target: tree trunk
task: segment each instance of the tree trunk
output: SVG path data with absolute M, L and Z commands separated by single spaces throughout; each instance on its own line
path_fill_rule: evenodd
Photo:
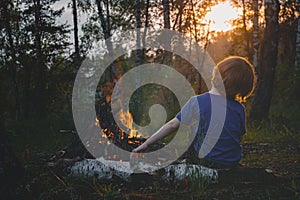
M 43 63 L 41 34 L 41 5 L 40 0 L 34 0 L 35 18 L 35 47 L 36 58 L 34 74 L 35 74 L 35 90 L 34 94 L 35 110 L 35 114 L 40 115 L 46 114 L 45 113 L 45 107 L 46 105 L 44 95 L 45 97 L 45 93 L 44 88 L 45 90 L 44 84 L 45 79 L 43 71 L 44 65 Z
M 170 29 L 170 13 L 169 4 L 169 0 L 163 0 L 163 12 L 164 28 L 166 29 Z M 166 51 L 164 51 L 162 63 L 168 65 L 172 64 L 171 63 L 171 56 L 170 52 Z M 165 43 L 164 49 L 170 49 L 171 47 L 170 42 L 171 44 L 171 38 L 168 36 L 167 36 L 163 39 L 165 40 L 164 45 Z
M 140 0 L 136 0 L 136 11 L 135 15 L 136 21 L 136 35 L 137 33 L 136 42 L 136 49 L 137 47 L 136 54 L 136 66 L 140 65 L 141 63 L 141 35 L 140 31 L 141 25 L 141 2 Z
M 265 15 L 266 25 L 263 40 L 261 46 L 259 60 L 259 65 L 257 69 L 258 77 L 258 85 L 257 90 L 255 94 L 251 109 L 249 118 L 254 121 L 257 120 L 267 119 L 269 111 L 272 97 L 272 93 L 275 73 L 275 68 L 277 63 L 277 59 L 279 36 L 279 25 L 278 21 L 279 5 L 279 0 L 265 0 L 264 6 L 265 8 Z
M 178 30 L 181 34 L 182 30 L 182 19 L 184 7 L 185 7 L 185 3 L 181 3 L 180 5 L 179 14 L 179 25 Z
M 199 42 L 198 39 L 197 32 L 198 34 L 197 27 L 197 23 L 196 19 L 197 21 L 194 8 L 193 0 L 190 0 L 192 13 L 193 17 L 193 21 L 194 31 L 194 36 L 195 42 L 199 43 L 197 42 Z
M 169 4 L 169 0 L 163 0 L 163 10 L 164 24 L 164 28 L 166 29 L 170 29 L 170 15 Z
M 242 18 L 243 24 L 244 33 L 246 44 L 246 54 L 248 58 L 251 58 L 250 47 L 249 34 L 247 30 L 246 17 L 246 5 L 245 0 L 242 0 L 243 14 Z
M 151 165 L 144 163 L 139 163 L 137 166 L 132 164 L 132 162 L 125 161 L 119 162 L 120 161 L 106 160 L 103 157 L 95 159 L 87 159 L 79 161 L 75 159 L 65 159 L 55 163 L 49 163 L 49 165 L 54 167 L 59 170 L 62 166 L 66 172 L 67 171 L 69 176 L 78 177 L 83 177 L 88 179 L 95 178 L 102 181 L 118 182 L 122 181 L 126 183 L 135 183 L 133 182 L 141 183 L 141 179 L 146 180 L 149 184 L 153 184 L 153 180 L 159 180 L 162 184 L 183 183 L 188 184 L 197 182 L 200 183 L 218 183 L 223 184 L 242 183 L 249 182 L 258 184 L 267 183 L 275 183 L 273 182 L 281 180 L 271 172 L 269 172 L 263 168 L 252 168 L 240 166 L 232 169 L 217 169 L 211 168 L 197 164 L 193 164 L 182 161 L 176 162 L 156 171 L 150 173 L 144 172 L 150 169 Z M 132 170 L 138 170 L 145 173 L 135 174 Z
M 9 46 L 9 52 L 12 59 L 12 63 L 11 70 L 12 76 L 13 93 L 13 97 L 15 105 L 15 120 L 19 120 L 20 114 L 20 107 L 19 92 L 17 80 L 17 62 L 16 64 L 17 58 L 16 56 L 17 54 L 15 50 L 16 48 L 14 44 L 14 39 L 13 41 L 11 22 L 10 24 L 11 17 L 9 12 L 8 10 L 10 9 L 6 9 L 4 14 L 7 18 L 7 20 L 5 22 L 5 27 L 8 38 Z M 7 7 L 10 5 L 6 5 Z
M 112 43 L 110 37 L 111 37 L 110 24 L 110 20 L 109 5 L 109 1 L 106 1 L 106 20 L 103 13 L 102 4 L 102 0 L 96 0 L 97 10 L 98 8 L 98 14 L 103 32 L 105 41 L 109 54 L 110 60 L 111 58 L 110 64 L 111 62 L 110 74 L 110 78 L 109 76 L 110 82 L 114 82 L 114 80 L 116 77 L 117 76 L 115 66 L 113 59 L 113 53 L 114 55 Z
M 75 68 L 77 71 L 79 67 L 80 55 L 79 42 L 78 29 L 78 20 L 77 5 L 76 0 L 72 0 L 73 17 L 74 31 L 74 35 L 75 51 L 75 55 L 74 62 Z
M 180 1 L 178 2 L 179 4 L 178 13 L 177 13 L 175 21 L 173 25 L 173 28 L 172 28 L 174 31 L 178 22 L 178 31 L 181 32 L 182 30 L 182 22 L 183 10 L 185 6 L 186 2 L 187 1 Z
M 152 166 L 148 164 L 140 164 L 137 166 L 132 166 L 131 162 L 124 161 L 122 162 L 110 160 L 106 160 L 102 157 L 97 159 L 86 159 L 75 163 L 70 160 L 70 165 L 67 171 L 71 173 L 69 174 L 76 177 L 81 176 L 88 178 L 96 177 L 99 180 L 108 180 L 112 181 L 113 177 L 119 177 L 122 181 L 129 182 L 133 181 L 134 177 L 133 169 L 135 170 L 146 171 Z M 168 183 L 182 181 L 205 180 L 209 182 L 216 182 L 218 178 L 218 170 L 206 167 L 196 164 L 190 164 L 183 162 L 182 163 L 172 164 L 168 166 L 150 174 L 146 172 L 143 173 L 144 178 L 148 176 L 151 177 L 158 177 L 163 181 Z M 68 162 L 68 160 L 64 160 L 65 163 L 60 163 L 58 165 L 67 166 L 66 162 Z M 120 170 L 115 170 L 114 168 L 109 166 L 113 166 Z
M 141 2 L 140 0 L 136 0 L 135 2 L 136 10 L 135 14 L 136 24 L 136 58 L 135 63 L 137 68 L 142 62 L 142 58 L 141 43 L 141 30 L 140 32 L 141 25 Z M 140 91 L 137 91 L 137 95 L 136 95 L 134 103 L 135 104 L 134 113 L 133 111 L 134 116 L 136 116 L 140 118 L 141 105 L 141 101 L 142 95 Z M 136 73 L 136 88 L 137 86 L 137 89 L 141 82 L 139 73 Z
M 296 44 L 295 67 L 295 91 L 296 99 L 300 100 L 300 95 L 299 91 L 300 87 L 299 84 L 300 86 L 300 15 L 299 14 L 298 18 L 297 36 L 296 37 Z M 297 9 L 300 14 L 300 6 L 299 4 L 298 9 Z
M 9 35 L 10 46 L 12 50 L 11 51 L 12 54 L 11 54 L 13 62 L 12 63 L 12 78 L 13 90 L 13 94 L 15 106 L 15 120 L 19 120 L 21 112 L 20 107 L 19 91 L 18 87 L 17 76 L 17 69 L 16 58 L 16 54 L 14 50 L 13 40 L 11 35 Z
M 253 21 L 253 53 L 253 57 L 252 62 L 254 67 L 256 68 L 258 65 L 258 60 L 259 42 L 259 35 L 258 28 L 259 30 L 258 21 L 258 0 L 254 0 L 253 3 L 254 16 Z M 249 46 L 246 47 L 249 48 Z
M 143 46 L 141 58 L 141 59 L 143 63 L 145 58 L 146 44 L 146 39 L 147 31 L 149 23 L 149 14 L 150 0 L 146 0 L 146 4 L 145 19 L 145 23 L 143 35 L 142 42 L 142 46 Z
M 24 80 L 24 97 L 22 105 L 23 107 L 23 115 L 25 119 L 29 118 L 30 115 L 32 111 L 32 99 L 31 86 L 32 68 L 33 64 L 31 61 L 27 56 L 23 55 L 21 61 L 23 67 L 24 65 Z

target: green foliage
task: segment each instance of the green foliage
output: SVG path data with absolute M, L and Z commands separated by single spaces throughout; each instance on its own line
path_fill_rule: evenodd
M 205 196 L 205 192 L 209 184 L 202 176 L 200 171 L 196 171 L 194 175 L 192 177 L 194 178 L 191 181 L 190 186 L 189 186 L 192 193 L 195 197 L 201 197 Z
M 299 140 L 299 135 L 296 130 L 290 129 L 283 123 L 270 119 L 272 120 L 266 120 L 261 122 L 249 123 L 248 127 L 247 128 L 247 132 L 244 137 L 244 141 L 251 142 L 269 142 L 273 143 L 280 142 L 292 142 L 290 143 L 297 141 L 298 138 Z
M 15 121 L 7 121 L 6 125 L 11 143 L 13 149 L 20 159 L 21 159 L 26 163 L 30 157 L 37 153 L 37 154 L 50 155 L 55 152 L 68 146 L 72 140 L 73 136 L 58 132 L 62 129 L 69 130 L 74 130 L 74 126 L 73 122 L 69 116 L 59 117 L 55 116 L 49 117 L 45 116 L 45 118 L 23 120 L 16 123 Z
M 168 89 L 164 87 L 154 84 L 149 84 L 140 88 L 132 95 L 131 102 L 131 107 L 130 107 L 134 114 L 134 118 L 137 122 L 145 125 L 149 123 L 150 123 L 150 116 L 148 115 L 150 107 L 155 104 L 159 104 L 163 106 L 165 108 L 167 116 L 167 121 L 168 121 L 174 117 L 180 109 L 179 104 L 176 98 L 172 92 Z M 136 106 L 137 101 L 141 102 Z
M 272 102 L 269 117 L 275 122 L 282 125 L 282 124 L 286 126 L 293 131 L 296 131 L 300 129 L 300 124 L 297 122 L 300 118 L 300 103 L 298 98 L 297 100 L 297 96 L 295 93 L 297 87 L 294 82 L 294 73 L 293 65 L 289 63 L 284 63 L 277 66 L 276 79 L 274 85 Z
M 1 89 L 5 98 L 1 100 L 6 104 L 10 105 L 5 112 L 10 114 L 8 119 L 17 118 L 27 118 L 34 115 L 45 115 L 47 110 L 48 103 L 52 102 L 48 92 L 53 88 L 52 81 L 54 78 L 55 71 L 62 68 L 61 66 L 68 62 L 65 58 L 65 54 L 68 50 L 68 30 L 69 26 L 65 24 L 60 24 L 55 20 L 61 16 L 64 10 L 54 10 L 52 6 L 57 1 L 40 0 L 35 2 L 29 1 L 24 1 L 20 2 L 14 1 L 4 1 L 0 11 L 0 28 L 1 34 L 0 38 L 1 42 L 0 49 L 1 53 L 0 58 L 0 67 L 3 73 L 3 81 L 7 83 L 6 87 Z
M 93 180 L 93 186 L 92 186 L 94 190 L 97 194 L 99 198 L 104 199 L 112 199 L 118 197 L 120 197 L 120 193 L 116 185 L 114 186 L 111 184 L 100 184 L 99 181 L 95 178 Z
M 300 184 L 299 180 L 293 179 L 292 179 L 290 183 L 290 188 L 293 190 L 295 197 L 296 200 L 298 197 L 298 200 L 300 196 L 299 192 L 299 188 L 298 190 L 299 187 L 299 183 Z

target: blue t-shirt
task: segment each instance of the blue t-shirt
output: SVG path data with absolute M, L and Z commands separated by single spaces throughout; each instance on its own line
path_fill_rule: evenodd
M 242 152 L 240 144 L 242 136 L 246 131 L 245 124 L 245 112 L 244 107 L 241 103 L 232 100 L 228 100 L 221 96 L 208 93 L 205 93 L 201 95 L 192 97 L 184 106 L 180 112 L 175 117 L 184 124 L 188 126 L 192 119 L 197 115 L 198 125 L 195 139 L 193 144 L 195 152 L 200 155 L 201 155 L 200 149 L 209 149 L 207 154 L 205 152 L 203 159 L 212 162 L 219 164 L 231 166 L 231 165 L 235 165 L 240 161 Z M 220 128 L 213 128 L 218 126 Z

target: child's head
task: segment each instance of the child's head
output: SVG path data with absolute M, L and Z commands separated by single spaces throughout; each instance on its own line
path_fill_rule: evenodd
M 223 84 L 225 88 L 227 98 L 232 100 L 237 99 L 242 100 L 246 100 L 252 93 L 254 89 L 256 81 L 256 78 L 253 66 L 244 58 L 236 56 L 232 56 L 227 58 L 226 58 L 218 63 L 215 68 L 213 72 L 212 82 L 213 86 L 221 92 L 222 82 L 221 82 L 223 80 Z M 220 80 L 217 76 L 216 70 L 218 70 L 222 78 L 222 80 Z

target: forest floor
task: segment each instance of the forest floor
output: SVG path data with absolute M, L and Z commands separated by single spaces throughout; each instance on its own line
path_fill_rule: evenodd
M 245 142 L 243 145 L 243 158 L 241 162 L 242 167 L 253 169 L 253 173 L 261 173 L 259 174 L 252 174 L 254 178 L 246 180 L 240 177 L 236 177 L 234 182 L 228 182 L 224 181 L 223 183 L 209 186 L 208 193 L 209 199 L 300 199 L 300 146 L 298 142 L 288 143 L 284 142 L 278 143 L 262 143 L 250 142 L 252 143 Z M 264 170 L 270 174 L 270 176 L 262 174 L 261 171 L 255 171 L 255 169 L 259 169 Z
M 159 180 L 151 182 L 147 182 L 147 180 L 140 180 L 129 184 L 121 181 L 116 181 L 112 183 L 89 180 L 82 178 L 72 178 L 56 172 L 47 166 L 47 161 L 52 153 L 63 148 L 63 144 L 67 141 L 71 142 L 70 136 L 63 136 L 63 139 L 59 134 L 48 136 L 35 134 L 35 140 L 29 139 L 33 136 L 27 135 L 25 139 L 20 137 L 16 131 L 11 138 L 14 141 L 18 141 L 14 147 L 24 167 L 24 177 L 18 185 L 16 194 L 18 199 L 216 199 L 300 199 L 300 146 L 299 133 L 292 135 L 284 135 L 278 139 L 270 139 L 263 137 L 253 140 L 250 136 L 243 141 L 243 158 L 241 161 L 241 167 L 250 169 L 250 176 L 244 177 L 237 173 L 227 174 L 227 178 L 222 180 L 217 183 L 208 184 L 202 182 L 162 184 Z

